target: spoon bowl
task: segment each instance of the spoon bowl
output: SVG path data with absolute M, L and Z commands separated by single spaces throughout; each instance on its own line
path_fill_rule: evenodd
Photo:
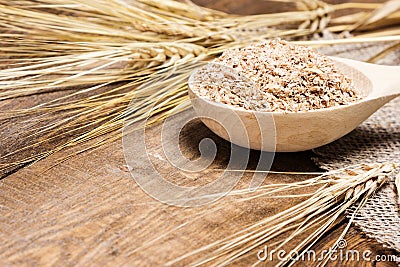
M 237 145 L 258 150 L 282 152 L 294 152 L 312 149 L 329 143 L 349 133 L 385 104 L 400 95 L 400 67 L 376 65 L 348 59 L 331 57 L 338 69 L 352 79 L 358 94 L 362 96 L 361 100 L 350 104 L 314 110 L 297 112 L 271 112 L 246 110 L 209 100 L 196 94 L 191 87 L 196 71 L 192 74 L 189 80 L 189 94 L 194 110 L 206 126 L 219 136 Z M 239 118 L 241 122 L 239 125 L 234 117 Z

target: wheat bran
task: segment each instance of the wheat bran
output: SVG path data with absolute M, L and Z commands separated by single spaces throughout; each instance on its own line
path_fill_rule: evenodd
M 331 59 L 326 56 L 319 54 L 310 48 L 291 44 L 285 41 L 277 39 L 267 42 L 255 44 L 244 48 L 227 50 L 218 58 L 198 71 L 194 77 L 192 89 L 199 95 L 218 102 L 250 110 L 295 112 L 319 109 L 348 104 L 360 99 L 356 92 L 351 80 L 338 70 Z

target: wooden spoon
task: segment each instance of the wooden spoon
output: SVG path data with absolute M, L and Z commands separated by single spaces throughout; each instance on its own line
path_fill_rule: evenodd
M 308 150 L 327 144 L 345 135 L 354 129 L 386 103 L 400 95 L 400 66 L 385 66 L 366 63 L 348 59 L 332 57 L 340 71 L 352 79 L 358 93 L 364 97 L 359 101 L 346 105 L 303 112 L 270 112 L 250 111 L 215 102 L 199 96 L 192 91 L 191 86 L 195 72 L 191 76 L 189 80 L 189 94 L 195 111 L 209 129 L 224 139 L 241 146 L 259 150 L 282 152 L 292 152 Z

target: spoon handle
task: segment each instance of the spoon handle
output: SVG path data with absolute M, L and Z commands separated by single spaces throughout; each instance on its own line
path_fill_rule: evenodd
M 371 71 L 368 76 L 372 81 L 375 88 L 380 90 L 373 90 L 377 97 L 398 96 L 400 95 L 400 66 L 386 66 L 384 65 L 368 64 L 373 66 L 373 70 L 371 66 Z M 369 63 L 364 63 L 367 64 Z
M 341 62 L 361 72 L 370 79 L 372 83 L 373 91 L 369 97 L 372 98 L 387 97 L 392 96 L 394 97 L 400 95 L 400 66 L 394 66 L 380 65 L 363 62 L 344 58 L 332 57 L 336 61 Z

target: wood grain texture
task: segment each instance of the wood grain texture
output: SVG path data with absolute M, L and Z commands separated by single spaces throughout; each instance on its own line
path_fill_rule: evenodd
M 56 157 L 48 158 L 33 166 L 27 167 L 0 181 L 0 261 L 7 266 L 161 266 L 166 262 L 194 249 L 228 235 L 235 231 L 293 205 L 299 200 L 288 199 L 284 200 L 258 199 L 241 203 L 235 198 L 225 198 L 211 205 L 195 208 L 182 208 L 165 205 L 155 200 L 143 192 L 131 177 L 125 162 L 121 142 L 116 142 L 95 150 L 75 157 L 43 173 L 47 169 L 55 163 Z M 199 121 L 194 121 L 191 126 L 185 127 L 180 138 L 182 153 L 196 158 L 199 154 L 197 147 L 198 141 L 204 138 L 211 138 L 221 146 L 217 156 L 216 164 L 223 166 L 229 156 L 226 148 L 229 144 L 213 134 Z M 316 170 L 309 158 L 309 152 L 292 154 L 278 154 L 273 170 L 299 170 L 309 171 Z M 157 168 L 163 169 L 173 177 L 179 177 L 176 169 L 165 163 L 165 158 L 160 157 L 160 126 L 156 126 L 147 131 L 150 158 Z M 349 248 L 363 251 L 368 249 L 375 253 L 391 255 L 392 251 L 383 249 L 374 242 L 363 237 L 357 231 L 352 231 L 346 238 L 349 244 Z M 292 182 L 306 178 L 306 176 L 269 175 L 265 183 Z M 333 231 L 314 248 L 318 251 L 326 250 L 338 237 L 340 231 Z M 255 252 L 251 252 L 249 256 L 234 266 L 247 266 L 256 260 Z M 195 177 L 195 181 L 206 182 L 215 179 L 217 172 Z M 375 266 L 373 262 L 351 261 L 345 266 Z M 238 187 L 245 187 L 251 177 L 246 175 Z M 249 167 L 257 160 L 257 152 L 253 150 Z M 308 262 L 299 262 L 299 266 L 310 266 Z M 330 266 L 342 266 L 340 262 L 332 262 Z M 186 184 L 194 182 L 181 180 L 180 183 Z M 394 266 L 392 262 L 380 266 Z M 267 262 L 266 266 L 271 266 L 272 262 Z M 144 170 L 143 175 L 150 175 Z
M 121 140 L 80 155 L 49 169 L 59 158 L 71 154 L 72 150 L 62 152 L 38 163 L 20 170 L 0 181 L 0 266 L 162 266 L 166 262 L 194 249 L 228 235 L 247 225 L 293 205 L 296 200 L 290 199 L 275 201 L 268 199 L 259 199 L 239 204 L 234 198 L 225 198 L 211 205 L 197 208 L 182 208 L 165 205 L 145 194 L 132 178 L 125 163 Z M 187 127 L 180 136 L 181 152 L 189 158 L 199 157 L 198 144 L 202 138 L 211 138 L 220 146 L 215 166 L 224 166 L 229 155 L 227 151 L 229 144 L 211 133 L 204 125 L 197 121 Z M 311 161 L 312 152 L 277 154 L 272 169 L 283 171 L 314 171 L 318 170 Z M 199 1 L 205 5 L 239 13 L 256 13 L 272 10 L 266 3 L 255 1 Z M 372 255 L 395 255 L 394 251 L 385 249 L 376 242 L 365 237 L 354 228 L 346 237 L 349 249 L 356 249 L 360 251 L 371 250 Z M 0 130 L 1 146 L 0 151 L 2 155 L 24 145 L 18 137 L 22 126 L 15 121 L 2 122 Z M 157 156 L 160 148 L 160 125 L 148 130 L 148 143 L 155 153 L 150 156 L 156 167 L 162 169 L 174 179 L 176 171 Z M 45 100 L 49 95 L 41 95 L 2 103 L 2 109 L 28 106 Z M 357 261 L 342 262 L 334 260 L 328 266 L 396 266 L 393 262 Z M 330 246 L 338 237 L 344 225 L 340 225 L 315 246 L 314 250 L 321 251 Z M 308 176 L 269 175 L 265 183 L 300 181 Z M 209 173 L 197 176 L 193 180 L 173 180 L 181 184 L 202 183 L 215 179 L 217 173 Z M 255 261 L 255 253 L 250 253 L 249 257 L 234 266 L 246 266 Z M 249 168 L 253 168 L 257 161 L 258 152 L 252 151 Z M 247 174 L 237 187 L 246 187 L 251 177 Z M 299 262 L 296 266 L 311 266 L 313 262 Z M 40 149 L 44 149 L 52 144 L 44 144 Z M 35 122 L 33 117 L 24 120 Z M 274 264 L 267 261 L 266 266 Z

